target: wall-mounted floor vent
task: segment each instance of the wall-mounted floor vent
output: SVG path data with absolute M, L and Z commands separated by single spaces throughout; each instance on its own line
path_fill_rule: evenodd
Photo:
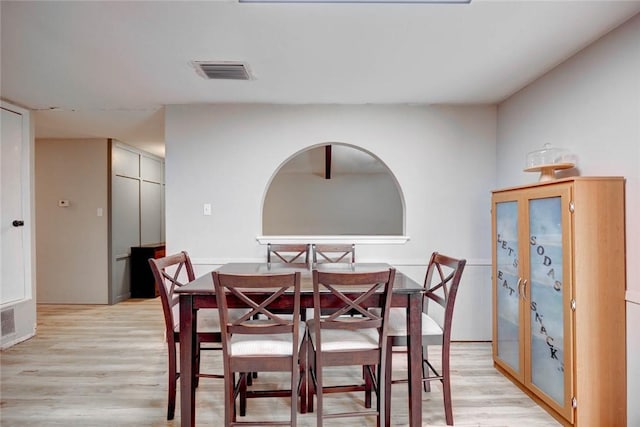
M 15 321 L 14 312 L 13 308 L 0 312 L 0 324 L 1 336 L 3 337 L 8 335 L 15 334 Z
M 238 62 L 213 62 L 193 61 L 193 64 L 198 74 L 204 78 L 209 79 L 221 79 L 244 80 L 251 80 L 251 75 L 246 65 L 246 64 Z

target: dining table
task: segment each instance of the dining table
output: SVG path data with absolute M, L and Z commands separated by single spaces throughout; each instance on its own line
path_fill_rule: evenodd
M 195 397 L 196 386 L 194 365 L 197 345 L 196 330 L 198 310 L 217 308 L 217 302 L 211 273 L 206 273 L 174 291 L 179 296 L 180 314 L 180 403 L 181 423 L 182 427 L 195 426 Z M 392 307 L 404 307 L 407 311 L 407 328 L 409 337 L 408 354 L 408 402 L 409 426 L 414 427 L 422 426 L 422 339 L 421 322 L 423 286 L 403 273 L 396 270 L 391 303 Z M 313 295 L 312 270 L 303 264 L 270 263 L 241 263 L 231 262 L 217 268 L 218 272 L 234 274 L 268 274 L 301 271 L 301 292 L 300 296 L 301 310 L 313 307 Z M 321 271 L 350 271 L 357 272 L 374 271 L 392 267 L 384 263 L 323 263 L 314 267 Z M 283 294 L 277 303 L 283 307 L 293 307 L 293 295 Z M 331 296 L 328 292 L 326 298 L 321 298 L 322 307 L 331 307 Z

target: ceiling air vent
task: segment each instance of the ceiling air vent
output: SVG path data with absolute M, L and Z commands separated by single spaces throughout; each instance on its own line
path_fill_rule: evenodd
M 249 71 L 244 63 L 236 62 L 207 62 L 193 61 L 193 65 L 194 65 L 198 74 L 207 79 L 222 79 L 245 80 L 250 80 L 251 78 Z

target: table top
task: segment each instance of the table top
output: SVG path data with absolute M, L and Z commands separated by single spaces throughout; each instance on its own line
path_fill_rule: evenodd
M 312 283 L 312 270 L 302 265 L 296 265 L 281 263 L 271 263 L 270 265 L 266 263 L 226 263 L 216 270 L 222 273 L 239 274 L 273 274 L 297 272 L 301 272 L 301 294 L 313 292 Z M 380 263 L 323 263 L 316 267 L 318 271 L 327 272 L 358 272 L 377 271 L 390 268 L 390 264 Z M 202 295 L 215 294 L 212 275 L 208 273 L 175 290 L 175 294 L 183 294 Z M 396 270 L 393 290 L 393 294 L 409 294 L 422 292 L 423 285 Z

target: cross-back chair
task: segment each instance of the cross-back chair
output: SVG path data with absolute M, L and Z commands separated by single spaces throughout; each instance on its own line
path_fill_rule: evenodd
M 215 271 L 212 272 L 222 329 L 222 340 L 225 384 L 224 390 L 225 408 L 225 426 L 248 425 L 285 425 L 296 426 L 296 420 L 298 396 L 307 397 L 299 391 L 305 389 L 304 377 L 300 375 L 300 358 L 307 358 L 305 353 L 300 354 L 300 347 L 303 341 L 304 329 L 300 322 L 300 316 L 291 314 L 300 312 L 300 272 L 271 274 L 225 274 Z M 236 404 L 237 396 L 243 396 L 250 397 L 291 396 L 291 413 L 288 421 L 237 421 Z M 290 390 L 253 392 L 246 390 L 247 383 L 253 371 L 260 372 L 289 372 L 291 376 Z M 293 292 L 294 303 L 286 317 L 279 306 L 277 311 L 271 308 L 278 305 L 278 299 L 286 292 Z M 242 316 L 231 318 L 228 311 L 234 306 L 250 307 Z M 265 289 L 269 295 L 265 295 Z
M 175 289 L 195 279 L 193 267 L 186 250 L 179 253 L 156 259 L 150 258 L 149 262 L 162 303 L 165 325 L 165 331 L 168 353 L 168 401 L 167 420 L 174 419 L 175 409 L 177 381 L 180 376 L 177 366 L 177 352 L 176 347 L 179 342 L 179 297 L 174 293 Z M 200 373 L 200 351 L 210 349 L 221 350 L 221 338 L 218 311 L 211 309 L 202 309 L 197 318 L 197 338 L 195 374 L 196 385 L 199 377 L 204 376 L 222 379 L 222 375 Z M 202 346 L 203 343 L 216 343 L 219 345 L 212 347 Z
M 435 252 L 431 256 L 427 269 L 424 284 L 422 323 L 422 330 L 423 370 L 422 374 L 425 391 L 430 391 L 429 382 L 436 380 L 442 383 L 446 425 L 453 425 L 449 355 L 450 357 L 451 329 L 455 302 L 459 285 L 466 262 L 464 259 L 457 259 Z M 391 374 L 392 353 L 406 353 L 406 347 L 408 343 L 408 335 L 406 325 L 406 310 L 401 308 L 391 308 L 389 317 L 388 344 L 386 348 L 387 354 L 386 361 L 387 365 L 385 381 L 385 407 L 386 425 L 390 424 L 391 388 L 392 383 L 406 382 L 406 379 L 392 381 Z M 442 345 L 440 365 L 439 372 L 428 359 L 428 345 Z M 438 307 L 440 312 L 435 314 L 430 308 L 434 306 Z
M 312 244 L 312 260 L 314 268 L 318 263 L 355 263 L 355 244 Z
M 310 249 L 308 244 L 277 244 L 267 243 L 267 263 L 271 264 L 272 262 L 283 263 L 294 265 L 301 265 L 308 266 L 310 257 L 309 256 Z
M 307 402 L 309 409 L 313 411 L 313 395 L 317 398 L 317 426 L 322 426 L 324 419 L 359 416 L 375 416 L 378 427 L 381 422 L 381 378 L 385 378 L 384 371 L 386 367 L 384 360 L 387 341 L 386 337 L 387 329 L 386 320 L 388 315 L 396 269 L 390 268 L 381 271 L 359 272 L 323 272 L 313 269 L 313 293 L 314 303 L 313 318 L 307 321 L 308 380 L 308 393 Z M 326 393 L 358 391 L 365 390 L 365 409 L 358 411 L 326 413 L 322 397 Z M 323 368 L 332 366 L 361 366 L 364 372 L 363 383 L 358 384 L 325 386 Z M 331 295 L 331 312 L 322 309 L 321 300 L 326 300 L 327 293 Z M 375 410 L 370 410 L 370 396 L 371 390 L 375 391 L 377 397 Z M 377 313 L 371 310 L 372 307 L 380 309 Z M 349 315 L 355 311 L 357 316 Z

